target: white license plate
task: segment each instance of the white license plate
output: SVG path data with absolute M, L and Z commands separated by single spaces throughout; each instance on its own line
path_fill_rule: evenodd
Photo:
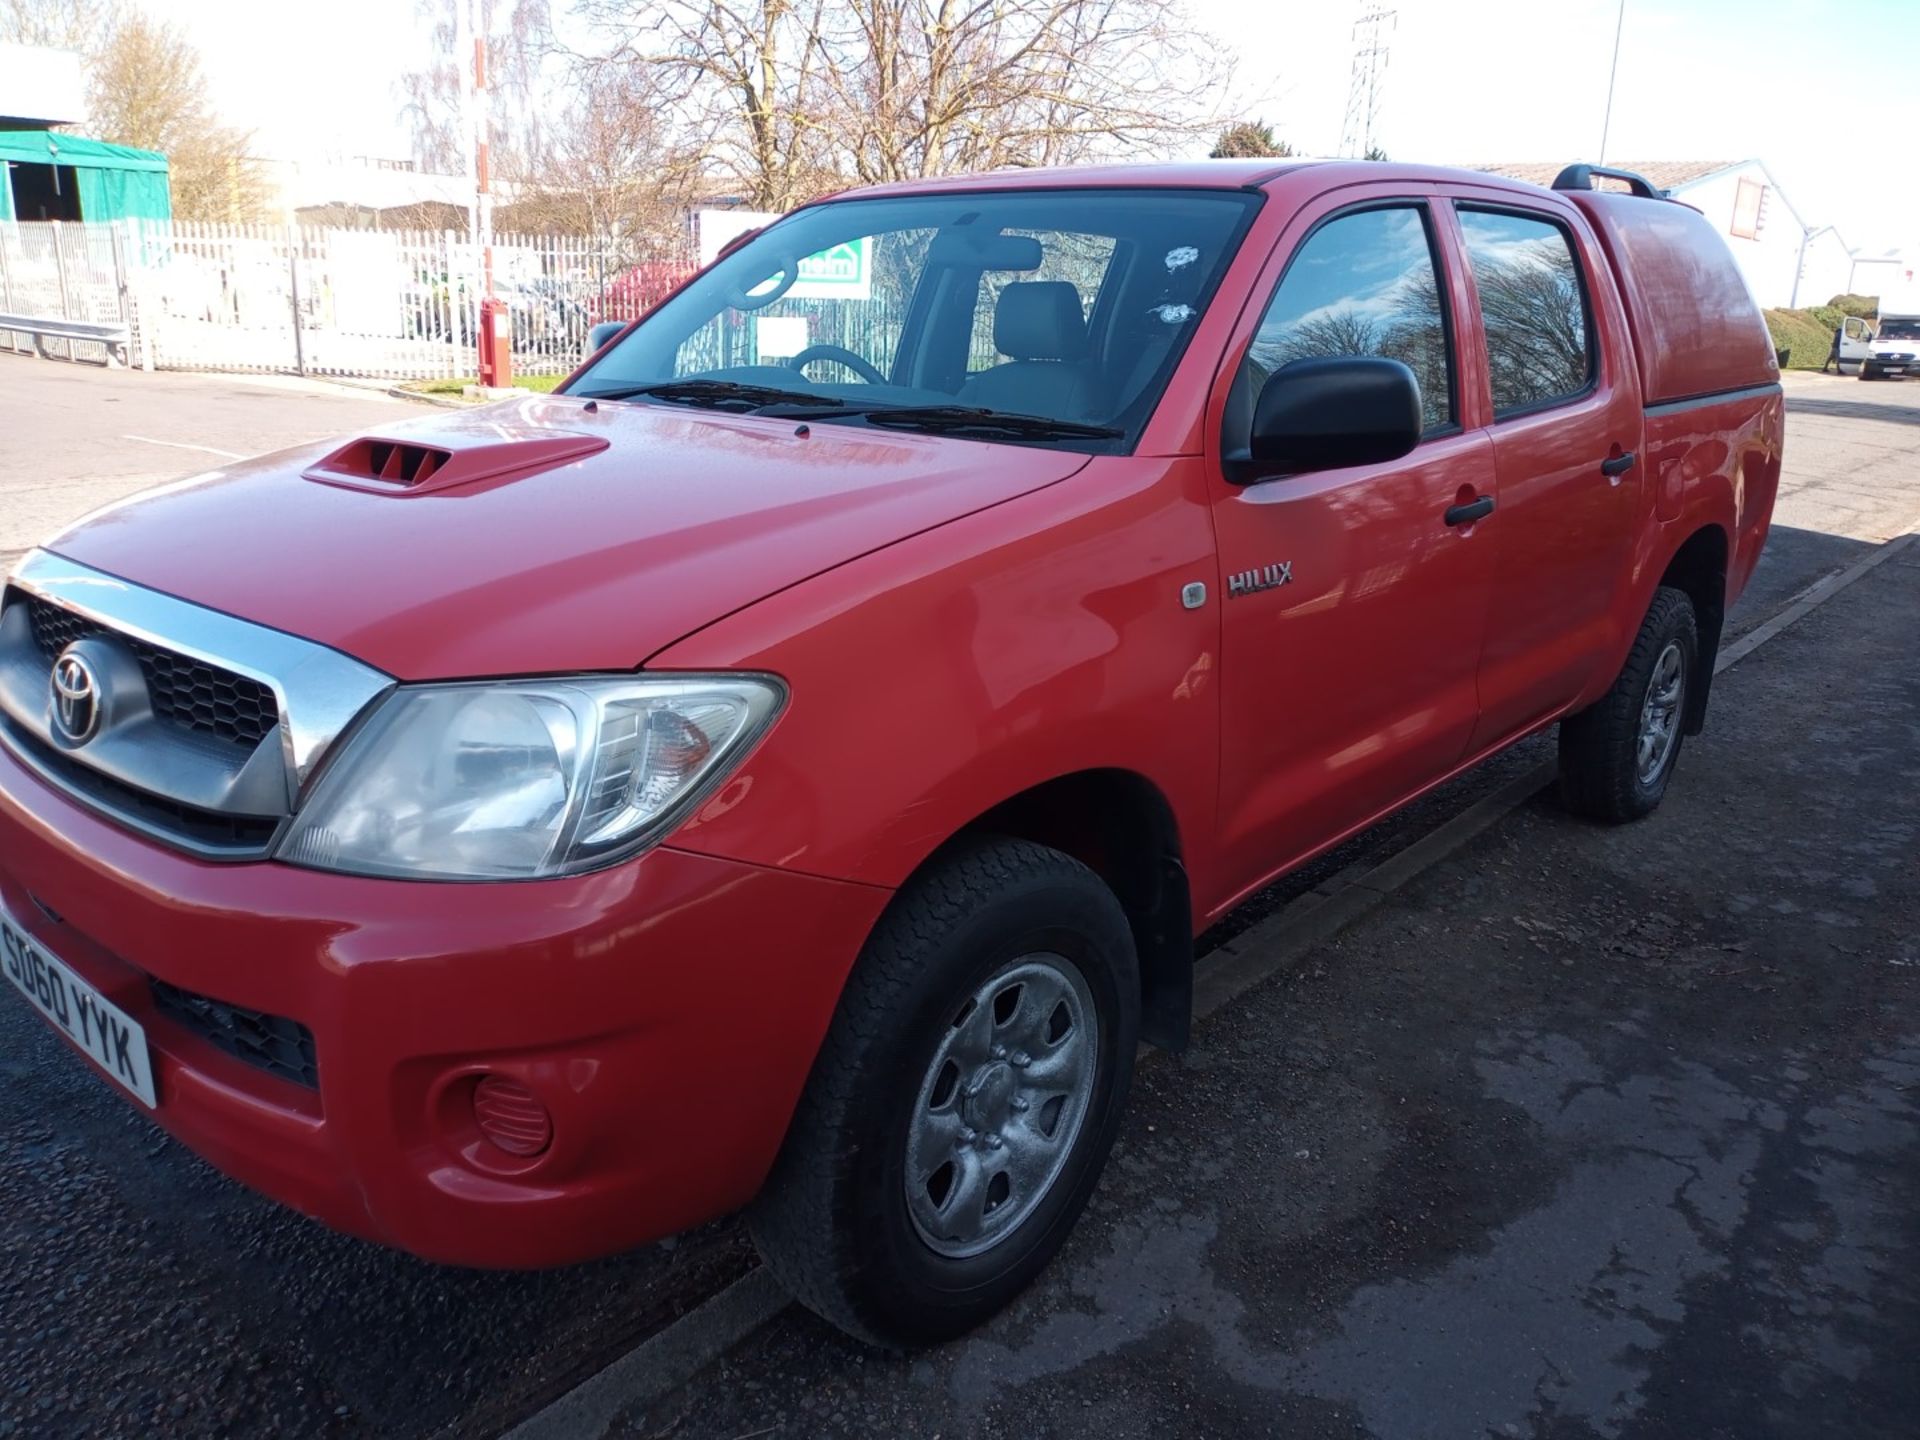
M 151 1109 L 157 1105 L 147 1044 L 143 1028 L 14 925 L 4 911 L 0 911 L 0 970 L 26 996 L 32 1005 L 111 1077 Z

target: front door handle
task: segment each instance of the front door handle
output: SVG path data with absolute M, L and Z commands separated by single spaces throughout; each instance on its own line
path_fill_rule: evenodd
M 1636 460 L 1634 453 L 1627 452 L 1620 455 L 1603 460 L 1600 467 L 1602 474 L 1610 478 L 1617 478 L 1632 469 Z
M 1491 496 L 1482 496 L 1468 503 L 1451 506 L 1445 511 L 1444 518 L 1446 524 L 1450 527 L 1473 523 L 1492 513 L 1495 507 L 1495 499 Z

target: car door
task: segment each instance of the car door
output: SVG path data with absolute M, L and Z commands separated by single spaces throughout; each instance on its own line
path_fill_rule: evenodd
M 1447 513 L 1482 500 L 1492 483 L 1490 444 L 1463 420 L 1457 397 L 1463 383 L 1450 321 L 1460 301 L 1431 207 L 1420 197 L 1383 196 L 1308 206 L 1287 228 L 1229 347 L 1215 394 L 1216 436 L 1226 453 L 1250 425 L 1251 400 L 1269 374 L 1293 360 L 1339 354 L 1383 354 L 1409 363 L 1421 385 L 1425 431 L 1416 448 L 1400 461 L 1231 484 L 1217 454 L 1212 459 L 1222 618 L 1221 860 L 1237 894 L 1360 826 L 1457 764 L 1478 714 L 1475 676 L 1491 580 L 1484 524 Z
M 1622 643 L 1617 597 L 1629 574 L 1636 517 L 1646 510 L 1639 457 L 1644 417 L 1623 315 L 1610 283 L 1595 286 L 1594 246 L 1573 215 L 1535 209 L 1504 196 L 1486 201 L 1460 197 L 1452 207 L 1474 295 L 1468 339 L 1483 350 L 1498 509 L 1492 597 L 1479 674 L 1480 719 L 1472 741 L 1475 752 L 1500 743 L 1564 709 L 1588 689 Z
M 1864 319 L 1856 316 L 1846 316 L 1842 322 L 1838 340 L 1838 368 L 1845 374 L 1850 366 L 1857 372 L 1859 364 L 1871 355 L 1872 330 Z

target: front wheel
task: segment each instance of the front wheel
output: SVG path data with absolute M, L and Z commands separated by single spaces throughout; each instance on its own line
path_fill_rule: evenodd
M 1691 598 L 1676 588 L 1660 587 L 1655 596 L 1624 667 L 1607 694 L 1594 705 L 1562 721 L 1559 733 L 1560 787 L 1563 801 L 1575 812 L 1614 824 L 1649 815 L 1662 800 L 1680 753 L 1690 688 L 1696 674 L 1700 642 Z
M 1110 890 L 1084 865 L 1057 851 L 1025 841 L 980 838 L 941 857 L 902 891 L 876 928 L 853 972 L 767 1187 L 748 1214 L 751 1231 L 765 1261 L 796 1298 L 837 1327 L 887 1347 L 931 1343 L 965 1333 L 1002 1307 L 1040 1271 L 1060 1247 L 1096 1183 L 1121 1120 L 1140 1022 L 1137 962 L 1127 918 Z

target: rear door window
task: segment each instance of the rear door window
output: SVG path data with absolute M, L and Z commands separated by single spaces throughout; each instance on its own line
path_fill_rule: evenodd
M 1453 423 L 1452 370 L 1442 289 L 1424 208 L 1410 204 L 1385 206 L 1340 215 L 1314 230 L 1292 259 L 1261 320 L 1246 360 L 1247 394 L 1257 395 L 1268 377 L 1285 364 L 1305 358 L 1378 355 L 1402 361 L 1412 369 L 1419 384 L 1424 425 L 1429 432 Z
M 1570 236 L 1560 224 L 1541 216 L 1462 208 L 1457 212 L 1478 294 L 1488 353 L 1493 407 L 1496 419 L 1571 399 L 1589 389 L 1595 373 L 1587 292 Z

